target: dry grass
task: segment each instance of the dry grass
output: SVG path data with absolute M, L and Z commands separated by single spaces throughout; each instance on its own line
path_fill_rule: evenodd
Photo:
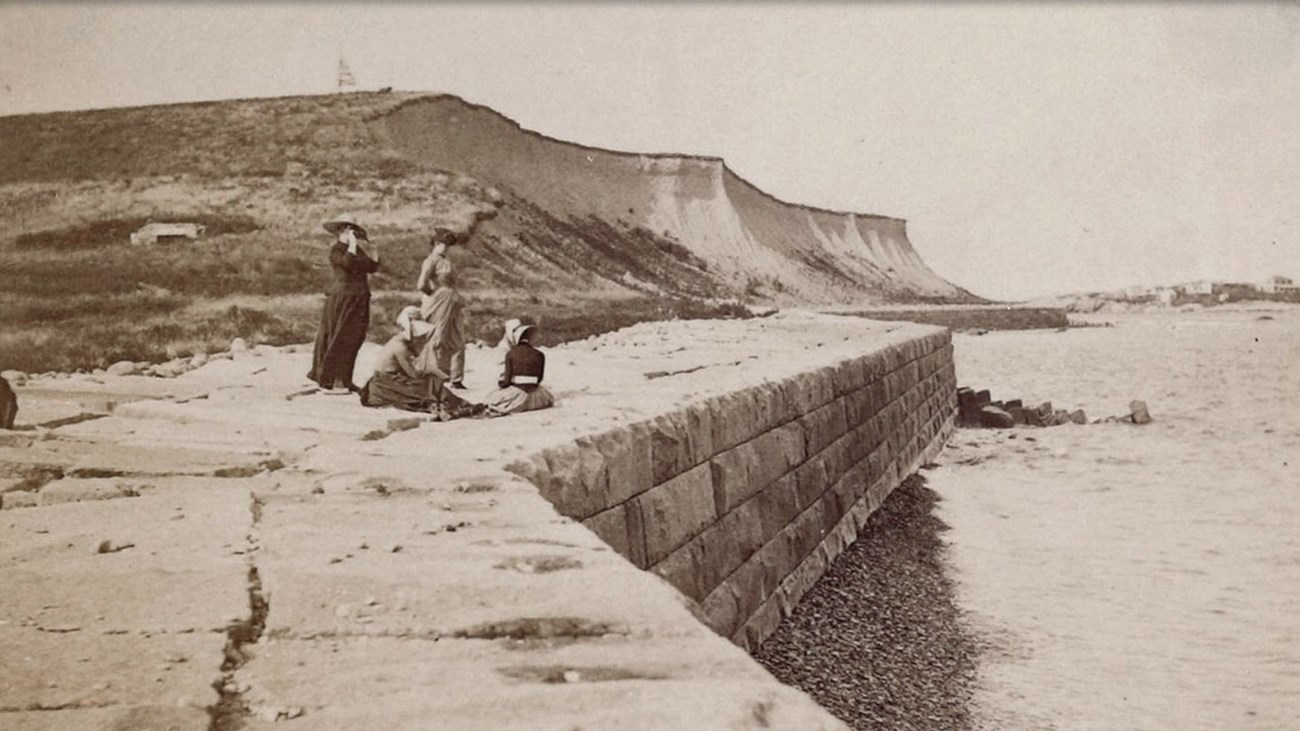
M 386 151 L 368 121 L 406 99 L 407 95 L 349 94 L 3 117 L 0 126 L 0 205 L 11 214 L 0 240 L 0 367 L 38 372 L 102 367 L 118 360 L 150 360 L 227 349 L 232 338 L 274 344 L 311 341 L 319 322 L 322 293 L 332 284 L 320 222 L 342 209 L 357 214 L 383 246 L 384 267 L 373 277 L 372 336 L 382 340 L 401 305 L 415 301 L 414 281 L 434 226 L 465 227 L 480 222 L 472 244 L 449 252 L 469 303 L 470 337 L 495 343 L 503 318 L 524 317 L 541 325 L 540 342 L 550 344 L 608 331 L 644 320 L 749 314 L 735 305 L 708 305 L 688 298 L 727 295 L 689 249 L 648 231 L 594 219 L 564 220 L 469 176 L 422 166 Z M 127 244 L 129 234 L 149 220 L 201 222 L 207 229 L 198 241 L 138 247 Z

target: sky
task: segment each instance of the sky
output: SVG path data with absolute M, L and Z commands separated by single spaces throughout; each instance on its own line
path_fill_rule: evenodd
M 448 92 L 488 106 L 548 136 L 612 149 L 721 156 L 736 173 L 783 200 L 828 208 L 903 217 L 919 254 L 941 275 L 983 296 L 1010 299 L 1205 279 L 1257 282 L 1275 273 L 1300 278 L 1300 6 L 1292 2 L 1210 3 L 723 3 L 617 2 L 440 4 L 313 2 L 0 2 L 0 115 L 217 99 L 333 92 L 341 54 L 361 88 Z

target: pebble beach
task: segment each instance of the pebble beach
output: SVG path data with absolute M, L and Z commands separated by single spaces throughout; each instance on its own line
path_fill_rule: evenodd
M 959 429 L 935 464 L 892 494 L 870 525 L 756 655 L 777 678 L 802 689 L 856 729 L 1294 729 L 1300 716 L 1300 498 L 1300 308 L 1259 305 L 1196 311 L 1073 316 L 1085 328 L 953 335 L 959 382 L 1001 398 L 1086 411 L 1090 424 L 1002 429 Z M 1145 400 L 1155 421 L 1145 426 L 1105 420 L 1127 414 L 1134 399 Z

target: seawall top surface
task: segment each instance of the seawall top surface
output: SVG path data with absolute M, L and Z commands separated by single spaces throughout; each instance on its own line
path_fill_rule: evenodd
M 219 630 L 226 619 L 201 610 L 206 604 L 248 613 L 244 597 L 264 597 L 266 614 L 243 618 L 256 632 L 237 668 L 223 670 L 220 647 L 190 659 L 189 668 L 223 682 L 251 712 L 249 729 L 263 719 L 309 728 L 350 728 L 369 724 L 422 729 L 435 717 L 457 728 L 609 727 L 634 728 L 843 728 L 806 696 L 777 682 L 738 648 L 704 628 L 675 589 L 616 555 L 583 526 L 559 515 L 532 485 L 503 471 L 504 465 L 556 444 L 649 418 L 698 401 L 831 366 L 873 352 L 904 351 L 919 338 L 943 337 L 943 328 L 791 311 L 752 320 L 649 323 L 548 350 L 547 383 L 559 401 L 554 409 L 501 418 L 439 423 L 394 410 L 364 409 L 354 398 L 302 393 L 311 352 L 304 348 L 261 348 L 211 363 L 170 381 L 132 377 L 38 379 L 18 389 L 23 415 L 98 408 L 109 416 L 44 431 L 16 433 L 31 444 L 0 446 L 0 465 L 57 465 L 67 477 L 31 494 L 37 507 L 3 511 L 9 529 L 0 553 L 0 580 L 17 591 L 0 608 L 17 620 L 0 642 L 32 649 L 43 662 L 19 670 L 37 681 L 69 664 L 148 654 L 143 648 L 94 648 L 103 643 L 156 645 L 175 632 Z M 496 379 L 500 352 L 471 348 L 466 379 L 483 395 Z M 174 694 L 163 677 L 152 705 L 206 709 L 218 699 L 193 696 L 194 681 Z M 3 707 L 79 707 L 55 689 L 27 699 L 21 683 Z M 144 701 L 111 688 L 80 698 L 93 709 L 134 708 Z M 165 532 L 147 516 L 217 514 L 213 520 L 168 524 Z M 376 348 L 368 345 L 357 368 L 362 381 Z M 98 502 L 63 502 L 89 489 Z

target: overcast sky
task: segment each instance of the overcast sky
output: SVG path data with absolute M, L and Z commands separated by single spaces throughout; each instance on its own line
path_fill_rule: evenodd
M 1258 280 L 1275 273 L 1300 276 L 1300 7 L 1293 3 L 1214 4 L 981 4 L 723 3 L 701 6 L 669 3 L 471 4 L 251 3 L 16 3 L 0 0 L 0 114 L 333 91 L 340 50 L 363 87 L 450 92 L 497 109 L 525 126 L 558 138 L 629 151 L 719 155 L 741 176 L 781 198 L 798 203 L 904 217 L 919 253 L 942 275 L 986 297 L 1012 298 L 1202 278 Z

